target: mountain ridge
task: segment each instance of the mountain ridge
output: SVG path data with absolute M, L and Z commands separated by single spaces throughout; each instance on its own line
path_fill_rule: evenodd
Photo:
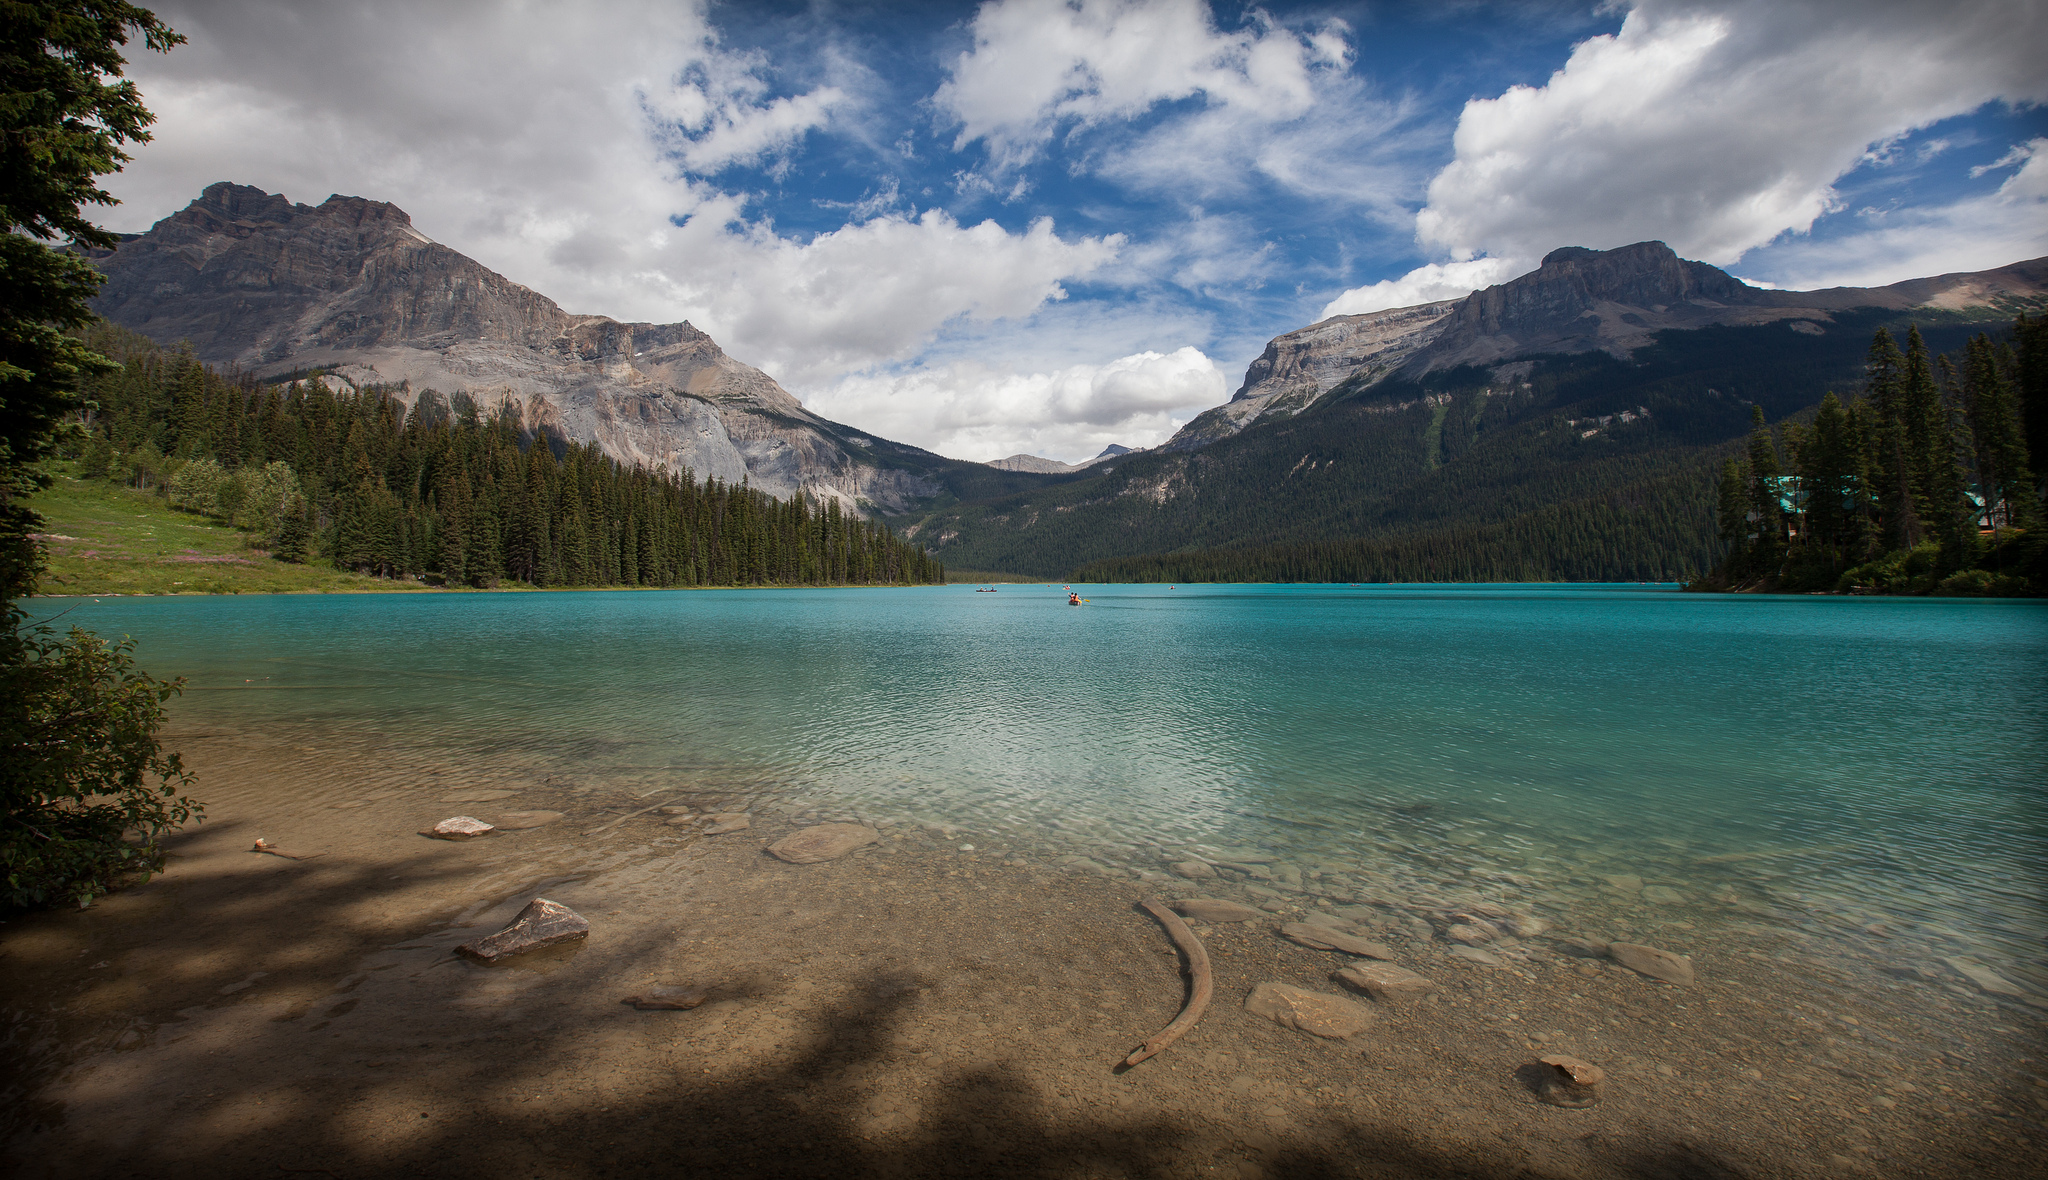
M 93 307 L 103 318 L 166 344 L 189 342 L 198 359 L 263 377 L 318 368 L 358 386 L 396 386 L 407 404 L 425 389 L 467 393 L 484 404 L 517 401 L 532 423 L 600 446 L 615 459 L 752 485 L 784 497 L 797 493 L 896 512 L 945 491 L 941 468 L 960 463 L 813 415 L 768 375 L 731 357 L 694 325 L 637 323 L 574 313 L 423 234 L 396 205 L 338 194 L 313 207 L 249 186 L 219 181 L 192 203 L 109 251 L 90 252 L 107 280 Z

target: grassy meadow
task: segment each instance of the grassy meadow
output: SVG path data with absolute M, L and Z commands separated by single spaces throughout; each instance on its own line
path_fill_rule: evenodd
M 39 586 L 43 595 L 106 595 L 216 593 L 354 592 L 421 591 L 429 588 L 416 582 L 389 580 L 335 569 L 320 559 L 298 565 L 275 561 L 260 547 L 261 539 L 254 533 L 167 506 L 159 496 L 102 481 L 78 479 L 64 463 L 52 466 L 53 485 L 33 498 L 30 505 L 41 515 L 49 567 Z

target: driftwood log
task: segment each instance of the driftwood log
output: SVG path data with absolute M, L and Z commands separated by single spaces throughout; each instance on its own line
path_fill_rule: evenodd
M 1195 1025 L 1206 1010 L 1213 993 L 1213 979 L 1205 947 L 1180 917 L 1157 900 L 1149 898 L 1141 902 L 1142 907 L 1160 921 L 1174 942 L 1187 958 L 1192 990 L 1182 1011 L 1170 1024 L 1126 1057 L 1125 1067 L 1134 1066 L 1162 1052 Z

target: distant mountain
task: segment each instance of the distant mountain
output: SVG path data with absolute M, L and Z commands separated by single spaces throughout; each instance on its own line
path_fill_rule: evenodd
M 2048 259 L 2038 259 L 1986 272 L 1950 274 L 1874 288 L 1841 288 L 1800 292 L 1754 288 L 1708 264 L 1681 259 L 1663 242 L 1649 241 L 1602 252 L 1571 246 L 1552 251 L 1535 271 L 1463 298 L 1329 319 L 1275 338 L 1252 364 L 1232 401 L 1198 416 L 1159 449 L 1167 452 L 1197 449 L 1233 435 L 1261 420 L 1297 414 L 1341 385 L 1541 354 L 1603 351 L 1622 358 L 1667 330 L 1803 321 L 1806 333 L 1824 334 L 1833 312 L 1869 307 L 1899 311 L 1923 307 L 1935 312 L 2006 317 L 2048 295 Z
M 1110 459 L 1137 452 L 1132 449 L 1111 443 L 1104 451 L 1094 458 L 1079 464 L 1070 464 L 1031 454 L 1020 454 L 989 462 L 987 466 L 1006 471 L 1048 474 L 1067 474 L 1084 470 Z
M 796 491 L 891 512 L 964 494 L 987 494 L 1024 485 L 970 465 L 882 439 L 812 414 L 769 376 L 726 355 L 710 337 L 689 324 L 622 323 L 603 316 L 577 315 L 425 235 L 394 205 L 336 194 L 314 208 L 247 186 L 218 182 L 187 207 L 94 259 L 108 278 L 94 307 L 104 318 L 168 345 L 188 341 L 198 358 L 270 378 L 321 369 L 358 386 L 406 383 L 408 402 L 422 391 L 467 392 L 485 405 L 513 398 L 546 426 L 567 437 L 598 442 L 613 458 L 738 482 L 784 497 Z
M 1038 488 L 906 514 L 897 523 L 952 565 L 1050 577 L 1099 561 L 1098 572 L 1130 575 L 1244 567 L 1273 577 L 1284 561 L 1179 561 L 1189 551 L 1370 541 L 1390 556 L 1379 566 L 1401 577 L 1640 580 L 1702 574 L 1715 557 L 1708 455 L 1746 435 L 1753 402 L 1775 420 L 1812 408 L 1826 391 L 1859 392 L 1863 357 L 1876 327 L 1918 324 L 1936 352 L 1957 349 L 1968 335 L 2009 324 L 2015 311 L 2048 309 L 2048 259 L 1867 289 L 1788 292 L 1755 289 L 1706 264 L 1681 260 L 1659 242 L 1606 251 L 1554 250 L 1534 272 L 1459 300 L 1332 319 L 1276 338 L 1251 366 L 1233 402 L 1197 418 L 1165 445 Z

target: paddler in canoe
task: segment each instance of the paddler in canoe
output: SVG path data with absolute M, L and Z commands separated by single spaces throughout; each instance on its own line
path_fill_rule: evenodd
M 1083 604 L 1079 597 L 1077 592 L 1070 592 L 1068 605 L 1073 606 L 1079 606 Z

